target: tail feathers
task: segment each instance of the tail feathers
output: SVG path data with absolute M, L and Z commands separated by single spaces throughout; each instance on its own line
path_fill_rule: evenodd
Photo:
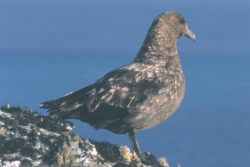
M 65 105 L 65 102 L 59 103 L 55 100 L 51 100 L 53 101 L 48 101 L 40 104 L 40 107 L 44 109 L 48 109 L 49 115 L 54 118 L 59 119 L 69 119 L 78 118 L 80 114 L 78 108 L 77 109 L 75 105 Z
M 56 100 L 49 100 L 51 101 L 47 101 L 40 104 L 40 107 L 44 109 L 48 109 L 51 110 L 56 109 L 62 104 Z
M 75 111 L 63 111 L 65 112 L 57 111 L 58 110 L 50 111 L 49 109 L 49 115 L 54 118 L 57 119 L 71 119 L 76 118 L 73 116 L 77 115 L 73 112 Z

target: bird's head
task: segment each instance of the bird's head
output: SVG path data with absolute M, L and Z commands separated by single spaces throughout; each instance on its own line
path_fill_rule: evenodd
M 184 35 L 185 36 L 194 41 L 196 40 L 195 34 L 189 29 L 187 24 L 183 17 L 179 14 L 175 12 L 164 12 L 154 19 L 154 20 L 149 30 L 141 48 L 138 53 L 135 59 L 135 61 L 140 62 L 153 63 L 157 63 L 160 61 L 164 62 L 163 61 L 167 60 L 166 57 L 170 57 L 178 55 L 176 44 L 178 38 Z
M 176 12 L 164 12 L 166 13 L 162 13 L 158 18 L 159 22 L 161 20 L 166 25 L 174 32 L 175 32 L 176 38 L 178 38 L 184 35 L 190 39 L 194 41 L 196 40 L 195 34 L 190 30 L 183 16 L 182 16 Z

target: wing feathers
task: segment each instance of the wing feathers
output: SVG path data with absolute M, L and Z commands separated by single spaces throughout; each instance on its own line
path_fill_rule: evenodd
M 87 113 L 94 115 L 96 117 L 103 115 L 107 112 L 103 106 L 109 106 L 108 109 L 113 111 L 109 111 L 109 114 L 113 112 L 115 116 L 118 112 L 128 112 L 128 109 L 135 107 L 138 103 L 142 103 L 147 97 L 149 92 L 155 90 L 157 85 L 157 81 L 153 80 L 149 81 L 145 80 L 145 76 L 142 76 L 141 69 L 133 64 L 134 65 L 123 67 L 119 69 L 114 70 L 107 74 L 101 79 L 97 81 L 93 84 L 70 94 L 61 98 L 54 100 L 49 101 L 42 103 L 41 107 L 48 109 L 49 113 L 55 117 L 70 118 L 77 116 L 83 115 Z M 123 113 L 117 114 L 119 115 Z

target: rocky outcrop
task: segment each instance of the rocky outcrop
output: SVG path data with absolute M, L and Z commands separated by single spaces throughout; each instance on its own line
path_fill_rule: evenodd
M 28 109 L 23 109 L 16 107 L 6 106 L 0 108 L 0 167 L 45 166 L 71 166 L 76 167 L 80 166 L 108 167 L 112 166 L 121 167 L 143 167 L 150 166 L 169 167 L 164 157 L 158 159 L 154 156 L 148 153 L 147 156 L 147 163 L 142 163 L 133 151 L 132 151 L 126 146 L 119 146 L 104 142 L 97 142 L 80 136 L 72 132 L 73 126 L 71 123 L 63 120 L 57 120 L 50 117 L 39 114 Z

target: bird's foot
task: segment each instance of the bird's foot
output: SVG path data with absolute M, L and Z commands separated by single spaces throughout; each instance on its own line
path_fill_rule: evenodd
M 151 154 L 147 152 L 143 152 L 141 153 L 140 153 L 139 157 L 142 163 L 147 164 L 148 164 L 149 160 L 148 162 L 149 154 Z
M 141 152 L 139 157 L 142 163 L 148 165 L 154 166 L 158 166 L 158 161 L 156 157 L 148 152 Z

